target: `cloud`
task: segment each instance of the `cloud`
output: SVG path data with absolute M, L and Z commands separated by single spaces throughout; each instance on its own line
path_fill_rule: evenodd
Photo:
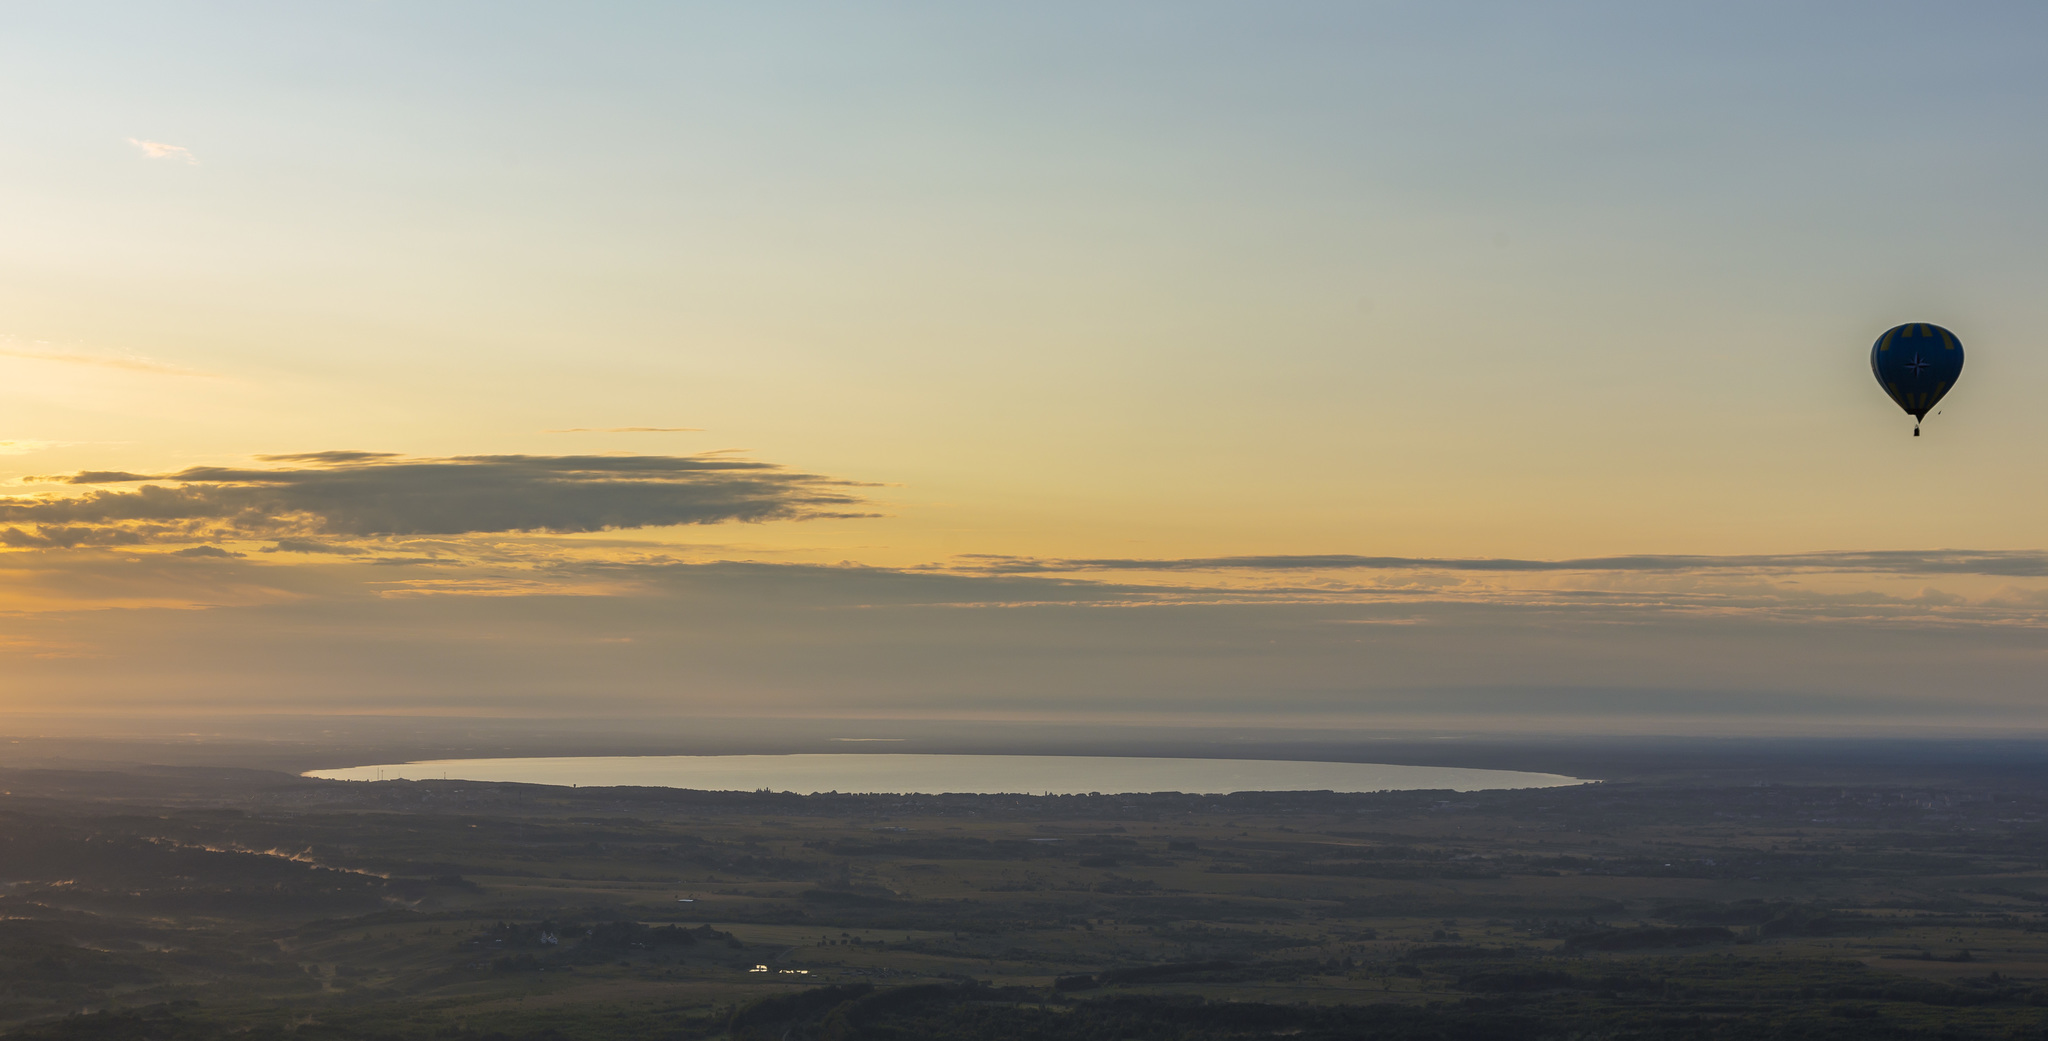
M 1160 559 L 1120 558 L 1048 559 L 994 555 L 966 555 L 958 558 L 963 568 L 980 572 L 1017 574 L 1105 571 L 1173 572 L 1204 571 L 1328 571 L 1373 570 L 1480 572 L 1638 572 L 1667 573 L 1727 571 L 1778 573 L 1809 571 L 1903 574 L 1959 574 L 2020 577 L 2048 577 L 2048 552 L 2029 550 L 1909 550 L 1901 551 L 1856 551 L 1722 556 L 1651 554 L 1557 560 L 1502 558 L 1427 558 L 1334 554 L 1312 555 L 1264 555 Z
M 327 450 L 315 452 L 257 455 L 258 461 L 271 462 L 299 462 L 329 465 L 338 465 L 400 458 L 398 453 L 351 450 Z
M 669 541 L 554 536 L 610 529 L 864 514 L 863 485 L 728 455 L 494 455 L 427 458 L 341 449 L 261 455 L 245 466 L 198 466 L 172 472 L 86 471 L 42 478 L 42 493 L 0 499 L 0 545 L 31 552 L 0 552 L 0 604 L 12 639 L 72 649 L 46 662 L 26 651 L 8 659 L 7 681 L 49 706 L 153 699 L 242 709 L 647 712 L 1304 719 L 1484 721 L 1489 726 L 1668 728 L 1696 718 L 1729 728 L 1991 721 L 2048 726 L 2037 679 L 2048 648 L 2048 552 L 1962 549 L 1723 555 L 1642 554 L 1550 560 L 1313 554 L 1146 559 L 971 556 L 921 568 L 723 560 Z
M 0 545 L 20 549 L 48 549 L 84 546 L 126 546 L 139 545 L 151 540 L 148 533 L 138 531 L 73 525 L 45 525 L 32 532 L 13 527 L 0 529 Z
M 150 159 L 169 159 L 183 162 L 190 165 L 198 165 L 199 161 L 190 150 L 182 146 L 130 137 L 128 142 L 138 148 Z
M 77 495 L 49 494 L 0 500 L 0 525 L 0 542 L 17 547 L 85 546 L 249 538 L 281 540 L 518 532 L 574 533 L 631 528 L 866 515 L 851 482 L 798 472 L 770 463 L 712 456 L 471 456 L 418 459 L 371 452 L 329 451 L 260 457 L 267 462 L 303 464 L 271 468 L 193 467 L 175 473 L 141 474 L 123 471 L 89 471 L 37 480 L 75 486 L 141 484 L 134 490 L 99 488 Z M 278 541 L 285 551 L 305 552 L 304 543 Z
M 685 427 L 664 427 L 628 426 L 626 427 L 600 428 L 570 428 L 552 429 L 543 431 L 549 433 L 598 432 L 616 433 L 635 432 L 702 432 L 703 428 Z
M 1420 720 L 1480 729 L 1669 729 L 1692 717 L 1769 734 L 1802 719 L 1833 727 L 1887 722 L 2048 724 L 2038 684 L 2048 626 L 1921 624 L 1925 606 L 1880 598 L 1791 625 L 1782 604 L 1732 604 L 1723 612 L 1597 599 L 1526 604 L 1429 599 L 1371 602 L 1145 600 L 1146 588 L 1035 576 L 975 576 L 868 567 L 729 562 L 649 565 L 585 562 L 521 569 L 457 563 L 389 561 L 373 569 L 335 558 L 287 568 L 256 559 L 82 553 L 0 555 L 0 582 L 101 602 L 7 617 L 13 639 L 76 645 L 77 655 L 43 665 L 9 662 L 7 675 L 25 704 L 156 704 L 277 711 L 862 715 L 1251 720 L 1321 719 L 1363 725 Z
M 0 440 L 0 455 L 16 455 L 27 454 L 57 447 L 74 445 L 78 442 L 23 439 L 21 440 Z
M 33 342 L 23 345 L 22 341 L 0 336 L 0 356 L 28 360 L 84 365 L 177 376 L 205 376 L 209 374 L 129 354 L 87 353 L 53 348 L 42 342 Z
M 354 555 L 367 552 L 359 547 L 332 544 L 297 538 L 278 539 L 273 545 L 264 548 L 261 552 L 336 555 Z

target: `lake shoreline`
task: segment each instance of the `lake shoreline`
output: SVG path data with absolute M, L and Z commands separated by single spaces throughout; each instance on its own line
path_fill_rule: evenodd
M 300 776 L 324 780 L 458 780 L 485 783 L 524 783 L 579 787 L 655 787 L 711 791 L 770 791 L 803 794 L 889 794 L 1068 795 L 1322 791 L 1341 793 L 1435 790 L 1464 792 L 1573 786 L 1599 782 L 1560 774 L 1492 769 L 1328 761 L 1179 757 L 848 752 L 726 755 L 531 757 L 428 760 L 306 771 Z

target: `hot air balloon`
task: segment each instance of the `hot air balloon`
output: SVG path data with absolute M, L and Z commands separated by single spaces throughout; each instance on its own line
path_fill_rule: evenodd
M 1946 328 L 1928 323 L 1911 323 L 1892 328 L 1879 337 L 1872 348 L 1871 363 L 1874 375 L 1887 394 L 1907 413 L 1915 418 L 1914 436 L 1920 436 L 1919 424 L 1955 383 L 1963 367 L 1964 353 L 1958 338 Z

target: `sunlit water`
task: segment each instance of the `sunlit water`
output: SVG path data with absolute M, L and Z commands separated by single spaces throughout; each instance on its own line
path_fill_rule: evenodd
M 584 786 L 640 786 L 731 791 L 771 790 L 776 792 L 1042 794 L 1281 791 L 1371 792 L 1395 790 L 1478 790 L 1552 787 L 1585 783 L 1582 779 L 1547 773 L 1423 766 L 1262 760 L 1073 756 L 891 754 L 825 754 L 522 758 L 443 760 L 310 771 L 304 776 L 337 780 L 440 779 Z

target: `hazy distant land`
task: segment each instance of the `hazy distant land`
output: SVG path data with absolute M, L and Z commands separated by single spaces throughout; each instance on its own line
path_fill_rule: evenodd
M 1473 792 L 861 796 L 426 780 L 339 783 L 235 764 L 266 755 L 301 763 L 346 752 L 311 741 L 63 742 L 16 737 L 0 745 L 1 978 L 0 1031 L 38 1041 L 159 1037 L 196 1041 L 682 1039 L 1171 1037 L 1193 1041 L 1344 1037 L 2011 1038 L 2048 1024 L 2048 747 L 2026 742 L 1531 742 L 1490 744 L 1489 759 L 1542 758 L 1615 767 L 1605 784 Z M 1367 745 L 1419 758 L 1442 741 Z

